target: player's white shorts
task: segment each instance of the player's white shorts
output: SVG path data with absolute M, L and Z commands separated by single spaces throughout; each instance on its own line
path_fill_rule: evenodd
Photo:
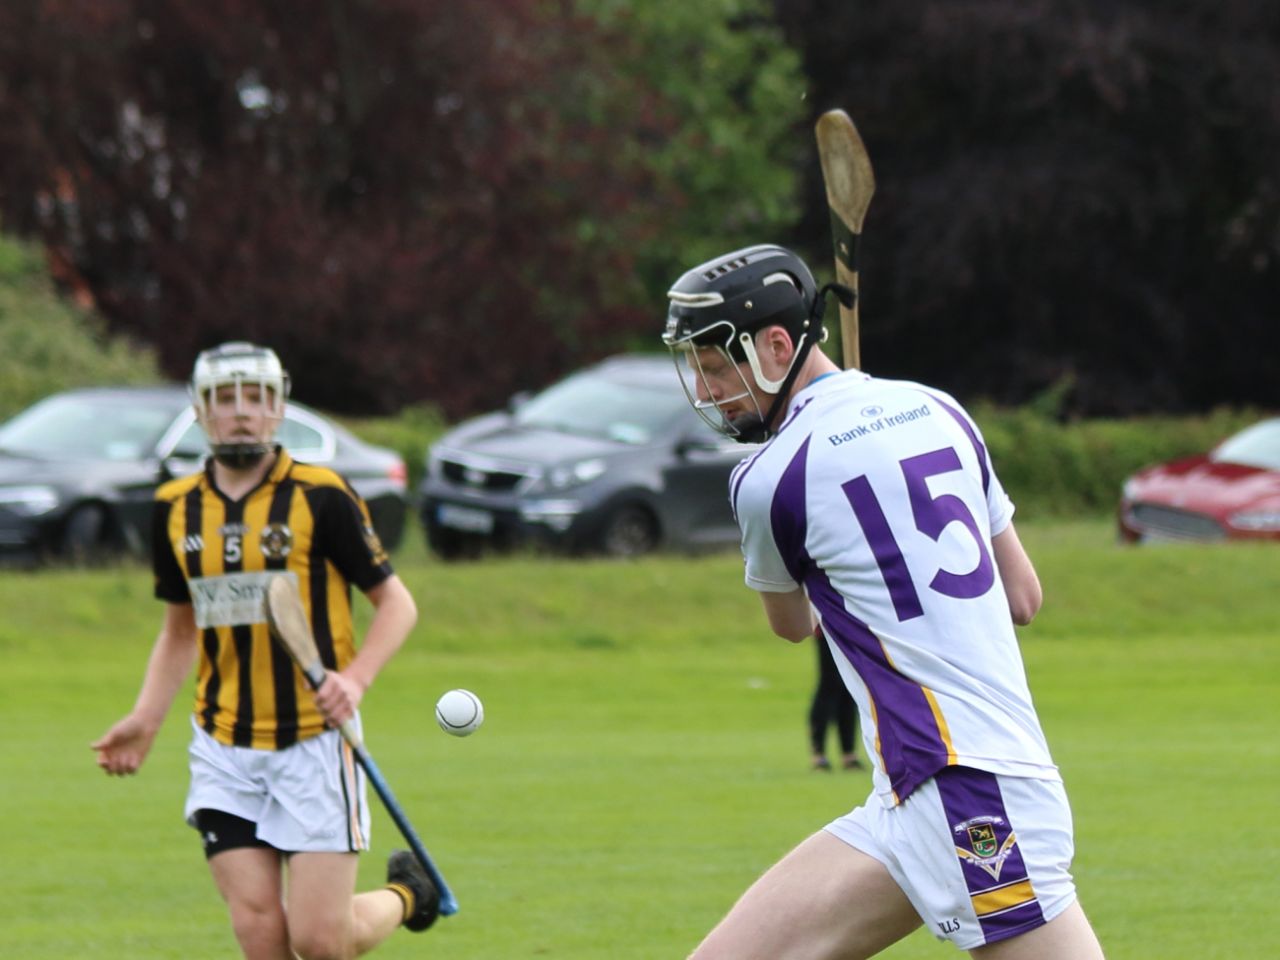
M 194 813 L 201 809 L 219 810 L 255 822 L 257 839 L 285 852 L 348 852 L 368 849 L 370 824 L 364 775 L 351 750 L 337 731 L 330 730 L 276 752 L 221 744 L 199 726 L 192 717 L 193 735 L 189 749 L 191 780 L 183 816 L 194 827 Z
M 1053 919 L 1076 898 L 1070 868 L 1074 850 L 1071 813 L 1062 783 L 999 775 L 967 768 L 949 767 L 924 783 L 898 806 L 886 809 L 877 797 L 828 825 L 825 830 L 885 864 L 932 933 L 966 950 L 1024 933 Z

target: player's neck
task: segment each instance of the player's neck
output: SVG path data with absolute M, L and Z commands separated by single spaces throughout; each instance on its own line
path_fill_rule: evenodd
M 258 463 L 246 468 L 234 468 L 216 460 L 212 460 L 212 475 L 214 484 L 223 495 L 233 501 L 241 499 L 260 485 L 275 464 L 278 458 L 278 451 L 272 451 L 262 458 Z
M 803 366 L 791 391 L 789 400 L 793 398 L 821 377 L 831 374 L 840 372 L 840 368 L 823 353 L 815 348 L 806 359 Z

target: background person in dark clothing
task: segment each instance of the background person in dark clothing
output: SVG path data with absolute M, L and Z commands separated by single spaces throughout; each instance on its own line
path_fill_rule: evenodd
M 857 712 L 855 702 L 842 681 L 825 637 L 819 630 L 815 637 L 818 654 L 818 678 L 808 714 L 808 726 L 813 769 L 829 771 L 832 766 L 826 755 L 827 732 L 831 724 L 835 725 L 842 755 L 842 764 L 845 769 L 861 769 L 863 765 L 856 755 Z

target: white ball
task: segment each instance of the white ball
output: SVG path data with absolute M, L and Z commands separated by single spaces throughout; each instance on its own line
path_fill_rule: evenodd
M 471 734 L 480 727 L 484 719 L 483 705 L 475 694 L 465 689 L 454 689 L 443 694 L 437 702 L 435 710 L 436 719 L 442 730 L 454 736 L 463 737 Z

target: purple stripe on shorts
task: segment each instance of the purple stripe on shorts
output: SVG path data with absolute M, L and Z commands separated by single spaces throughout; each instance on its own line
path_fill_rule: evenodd
M 999 896 L 995 891 L 1029 886 L 1029 876 L 1013 826 L 1009 821 L 996 774 L 963 767 L 952 767 L 939 772 L 935 779 L 970 897 Z M 978 916 L 987 944 L 1025 932 L 1046 922 L 1037 899 L 1032 899 Z
M 849 613 L 841 596 L 821 569 L 812 568 L 804 580 L 810 601 L 817 607 L 826 633 L 846 656 L 866 687 L 875 709 L 876 727 L 883 767 L 899 802 L 948 763 L 948 749 L 922 687 L 895 670 L 890 664 L 879 639 L 864 622 Z

